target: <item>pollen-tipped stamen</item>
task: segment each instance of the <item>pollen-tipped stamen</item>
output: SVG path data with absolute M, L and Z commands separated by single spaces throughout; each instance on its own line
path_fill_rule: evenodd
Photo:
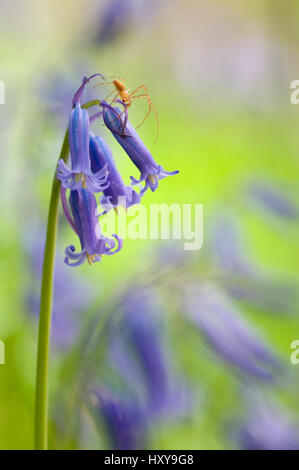
M 77 182 L 81 181 L 82 187 L 82 188 L 86 189 L 86 175 L 82 172 L 75 174 L 75 181 Z
M 158 180 L 158 176 L 155 174 L 149 174 L 148 177 L 149 181 L 154 185 L 156 184 Z

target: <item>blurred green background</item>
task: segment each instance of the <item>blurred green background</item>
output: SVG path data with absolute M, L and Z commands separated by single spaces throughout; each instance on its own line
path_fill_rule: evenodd
M 111 1 L 2 0 L 0 8 L 0 79 L 5 83 L 5 104 L 0 104 L 1 188 L 0 340 L 5 343 L 6 365 L 0 365 L 0 449 L 31 449 L 33 444 L 34 397 L 37 326 L 32 304 L 36 303 L 40 279 L 33 264 L 41 259 L 51 182 L 71 107 L 71 98 L 84 76 L 97 72 L 124 77 L 131 90 L 144 83 L 159 114 L 160 136 L 154 145 L 155 123 L 153 112 L 140 129 L 140 135 L 159 164 L 168 170 L 180 169 L 180 174 L 162 180 L 156 193 L 146 192 L 143 204 L 204 203 L 204 245 L 201 251 L 184 252 L 179 244 L 178 254 L 167 254 L 172 245 L 169 241 L 126 240 L 122 251 L 98 264 L 82 266 L 70 274 L 83 289 L 79 330 L 64 348 L 52 344 L 50 376 L 50 448 L 111 448 L 104 419 L 96 426 L 90 412 L 89 383 L 102 384 L 109 372 L 104 343 L 114 330 L 105 332 L 106 317 L 114 314 L 113 302 L 131 286 L 155 284 L 161 292 L 165 308 L 162 320 L 167 338 L 169 359 L 190 390 L 190 402 L 182 414 L 171 418 L 171 412 L 146 428 L 146 442 L 138 445 L 161 449 L 222 449 L 244 447 L 240 440 L 239 423 L 246 423 L 255 410 L 247 394 L 261 395 L 285 413 L 297 430 L 299 367 L 290 362 L 291 342 L 299 338 L 299 322 L 297 297 L 299 256 L 297 247 L 299 203 L 298 192 L 298 107 L 290 103 L 290 81 L 299 79 L 297 3 L 278 0 L 263 0 L 241 3 L 236 1 L 172 0 L 123 1 L 115 5 L 118 19 L 104 24 Z M 248 381 L 214 352 L 200 331 L 196 332 L 184 316 L 184 302 L 175 297 L 179 287 L 191 282 L 226 284 L 232 277 L 241 278 L 238 271 L 228 273 L 215 265 L 211 242 L 216 221 L 227 214 L 236 222 L 238 237 L 242 237 L 242 254 L 258 271 L 257 279 L 250 278 L 251 297 L 259 289 L 258 303 L 235 298 L 232 302 L 250 327 L 257 331 L 279 358 L 281 367 L 270 385 L 258 380 Z M 126 180 L 136 172 L 128 159 L 102 126 L 96 130 L 109 141 L 120 169 Z M 67 277 L 71 268 L 63 267 L 64 248 L 72 242 L 78 247 L 77 240 L 61 216 L 59 227 L 58 258 Z M 130 111 L 130 119 L 136 125 L 146 112 L 146 101 L 137 100 Z M 66 285 L 64 303 L 58 316 L 62 316 L 75 290 Z M 90 332 L 94 321 L 101 331 L 99 343 Z M 61 320 L 60 334 L 67 337 L 70 326 Z M 272 301 L 270 309 L 263 307 L 263 295 Z M 217 237 L 228 235 L 216 227 Z M 257 417 L 257 434 L 263 425 Z M 90 87 L 90 93 L 96 96 L 99 91 Z

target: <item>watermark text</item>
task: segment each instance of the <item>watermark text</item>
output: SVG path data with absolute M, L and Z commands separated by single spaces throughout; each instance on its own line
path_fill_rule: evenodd
M 5 86 L 4 82 L 0 80 L 0 104 L 5 104 Z
M 199 250 L 203 244 L 203 204 L 152 204 L 148 206 L 141 204 L 130 207 L 127 212 L 122 206 L 126 205 L 124 201 L 119 198 L 117 211 L 111 210 L 105 215 L 101 217 L 96 228 L 96 234 L 99 239 L 102 234 L 109 237 L 111 234 L 116 233 L 123 239 L 138 240 L 159 240 L 183 240 L 184 244 L 184 250 L 189 251 Z M 101 210 L 97 209 L 97 214 L 101 213 Z
M 6 364 L 5 363 L 5 346 L 4 342 L 0 340 L 0 365 Z

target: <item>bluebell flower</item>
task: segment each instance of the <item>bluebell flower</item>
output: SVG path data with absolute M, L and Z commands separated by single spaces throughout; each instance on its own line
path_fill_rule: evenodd
M 108 171 L 108 178 L 109 186 L 103 190 L 103 195 L 100 200 L 100 202 L 105 208 L 106 213 L 112 208 L 117 208 L 118 204 L 122 204 L 127 208 L 140 202 L 140 197 L 136 191 L 130 186 L 126 186 L 116 166 L 110 149 L 102 137 L 90 135 L 90 150 L 91 168 L 94 173 L 98 173 L 101 169 L 106 167 Z
M 248 406 L 247 415 L 236 431 L 237 440 L 242 449 L 249 450 L 299 450 L 299 426 L 292 418 L 290 414 L 284 409 L 271 401 L 267 398 L 259 399 L 249 400 Z
M 291 282 L 271 276 L 250 259 L 249 252 L 245 242 L 242 237 L 241 228 L 238 224 L 236 219 L 231 213 L 223 213 L 215 217 L 210 235 L 213 262 L 218 270 L 218 277 L 222 285 L 231 296 L 237 299 L 245 302 L 253 308 L 266 312 L 277 314 L 292 314 L 296 309 L 298 297 L 298 287 L 295 282 Z
M 236 274 L 239 276 L 247 276 L 256 274 L 256 268 L 248 256 L 248 249 L 241 233 L 241 228 L 237 219 L 233 214 L 225 212 L 221 208 L 221 213 L 216 214 L 211 225 L 211 231 L 209 239 L 211 240 L 211 253 L 216 266 L 226 271 L 226 274 Z
M 159 17 L 159 8 L 163 2 L 156 0 L 108 0 L 104 8 L 100 10 L 101 15 L 100 22 L 96 16 L 95 19 L 97 23 L 96 28 L 97 28 L 95 40 L 98 42 L 107 44 L 119 38 L 124 33 L 131 29 L 138 36 L 138 30 L 142 29 L 143 33 L 156 17 Z
M 182 377 L 175 372 L 170 346 L 167 342 L 167 337 L 160 314 L 163 307 L 159 298 L 153 289 L 140 288 L 136 291 L 131 290 L 125 295 L 121 307 L 123 315 L 121 323 L 112 338 L 110 346 L 110 355 L 111 361 L 115 366 L 115 370 L 120 373 L 129 389 L 132 385 L 135 396 L 139 392 L 138 400 L 151 422 L 165 413 L 169 417 L 176 417 L 186 412 L 190 395 Z
M 87 189 L 92 192 L 98 192 L 102 191 L 108 187 L 107 179 L 108 175 L 107 168 L 105 165 L 100 171 L 93 173 L 91 170 L 91 166 L 89 152 L 89 138 L 90 124 L 88 112 L 84 109 L 83 110 L 78 102 L 77 102 L 71 113 L 69 123 L 69 138 L 71 161 L 71 168 L 70 170 L 62 159 L 59 160 L 57 170 L 57 177 L 61 182 L 63 188 L 67 188 L 74 190 L 81 188 Z
M 285 219 L 292 220 L 298 220 L 299 213 L 299 209 L 292 198 L 283 191 L 278 187 L 268 182 L 254 181 L 250 186 L 249 190 L 251 198 L 264 210 L 277 216 Z
M 183 378 L 175 371 L 167 338 L 166 332 L 163 327 L 161 311 L 161 303 L 154 290 L 141 288 L 136 290 L 131 289 L 125 295 L 121 302 L 120 307 L 122 315 L 120 322 L 114 326 L 105 364 L 109 372 L 101 380 L 101 385 L 96 390 L 97 401 L 96 407 L 106 424 L 112 447 L 122 449 L 142 448 L 151 428 L 155 426 L 163 418 L 170 420 L 184 416 L 190 408 L 190 392 Z
M 39 77 L 37 83 L 35 92 L 38 94 L 38 101 L 41 105 L 48 118 L 51 118 L 56 126 L 65 128 L 65 121 L 69 118 L 70 110 L 70 103 L 72 103 L 73 97 L 73 90 L 77 83 L 77 76 L 82 74 L 82 70 L 86 69 L 87 64 L 82 64 L 77 63 L 73 67 L 70 63 L 70 68 L 64 69 L 64 68 L 52 73 Z
M 252 308 L 267 313 L 279 315 L 292 315 L 296 313 L 298 302 L 298 284 L 295 282 L 290 282 L 285 280 L 262 276 L 250 277 L 243 277 L 237 276 L 234 278 L 230 278 L 223 276 L 221 283 L 230 295 L 236 299 L 243 302 Z
M 74 245 L 68 246 L 65 251 L 65 263 L 71 266 L 77 266 L 83 264 L 87 260 L 90 265 L 93 263 L 101 260 L 102 255 L 111 255 L 116 253 L 122 248 L 122 242 L 117 235 L 113 234 L 114 240 L 103 236 L 100 231 L 100 226 L 98 222 L 97 209 L 97 205 L 95 197 L 91 192 L 86 189 L 81 189 L 78 191 L 70 191 L 69 202 L 71 214 L 68 208 L 64 189 L 61 192 L 63 208 L 67 219 L 75 232 L 79 237 L 81 245 L 81 251 L 76 253 Z
M 140 289 L 136 292 L 132 291 L 128 293 L 122 307 L 124 312 L 122 332 L 127 343 L 130 344 L 132 353 L 137 357 L 141 372 L 146 385 L 147 393 L 147 402 L 146 407 L 152 419 L 163 412 L 173 417 L 181 414 L 186 411 L 189 394 L 182 378 L 174 373 L 170 347 L 167 347 L 167 336 L 164 329 L 162 317 L 157 313 L 163 311 L 163 305 L 159 298 L 153 289 Z
M 82 82 L 80 86 L 76 91 L 73 97 L 73 101 L 72 99 L 74 109 L 77 105 L 78 104 L 80 104 L 82 95 L 85 89 L 86 89 L 86 85 L 93 79 L 98 76 L 102 78 L 102 80 L 105 80 L 105 78 L 102 74 L 98 73 L 95 73 L 88 77 L 86 76 L 84 76 Z
M 143 412 L 138 406 L 138 401 L 130 399 L 120 394 L 118 396 L 114 393 L 103 391 L 94 391 L 95 403 L 97 410 L 100 414 L 103 420 L 107 430 L 110 444 L 109 448 L 112 448 L 116 450 L 130 450 L 143 448 L 145 437 L 145 431 L 143 423 Z
M 103 116 L 104 122 L 107 127 L 112 133 L 115 138 L 126 152 L 132 161 L 140 171 L 140 176 L 139 180 L 131 176 L 131 180 L 134 185 L 145 182 L 145 186 L 141 191 L 141 195 L 149 188 L 154 192 L 158 186 L 158 181 L 170 175 L 174 175 L 178 173 L 178 171 L 169 172 L 164 170 L 163 167 L 157 164 L 149 151 L 142 141 L 134 128 L 127 118 L 127 108 L 123 114 L 118 108 L 110 106 L 107 102 L 101 100 L 101 105 L 103 108 Z
M 274 380 L 274 374 L 278 369 L 280 365 L 275 355 L 265 343 L 247 323 L 235 306 L 220 289 L 209 283 L 203 283 L 200 285 L 190 285 L 188 289 L 184 305 L 184 311 L 186 315 L 200 330 L 204 335 L 218 356 L 242 372 L 251 376 L 268 381 Z
M 97 39 L 101 42 L 109 42 L 118 36 L 122 32 L 130 25 L 132 21 L 133 11 L 135 0 L 113 0 L 108 2 L 107 6 L 104 10 L 100 26 Z

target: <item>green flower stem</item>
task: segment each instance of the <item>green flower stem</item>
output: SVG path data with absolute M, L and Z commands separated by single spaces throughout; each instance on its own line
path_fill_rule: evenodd
M 42 279 L 40 305 L 40 309 L 38 343 L 37 362 L 36 383 L 35 433 L 35 449 L 40 450 L 47 450 L 48 408 L 48 367 L 51 321 L 52 304 L 53 288 L 53 281 L 57 233 L 60 184 L 56 177 L 56 171 L 53 180 L 51 196 L 48 217 L 47 230 L 44 255 Z M 66 132 L 60 155 L 66 162 L 69 151 L 68 132 Z
M 39 325 L 37 359 L 36 381 L 35 416 L 35 449 L 40 450 L 46 450 L 48 439 L 48 371 L 51 321 L 53 290 L 53 283 L 55 259 L 57 232 L 60 186 L 60 182 L 56 177 L 56 170 L 55 172 L 52 188 L 48 216 L 46 240 L 44 254 L 40 304 Z M 69 145 L 68 130 L 67 130 L 63 143 L 59 158 L 66 162 L 69 154 Z M 81 107 L 86 109 L 95 105 L 100 105 L 99 100 L 92 100 Z

